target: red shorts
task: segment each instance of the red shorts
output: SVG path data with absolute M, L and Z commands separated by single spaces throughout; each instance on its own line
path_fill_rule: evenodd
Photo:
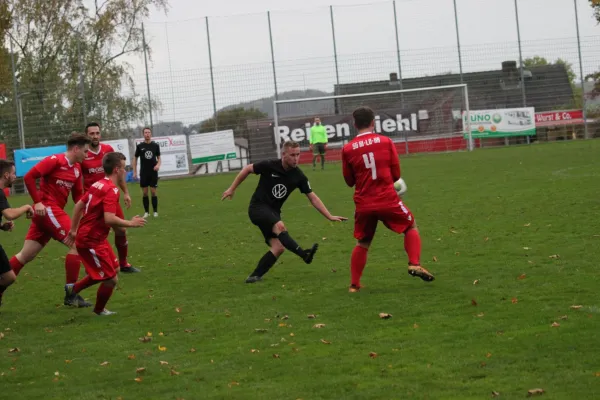
M 113 278 L 117 273 L 119 266 L 118 260 L 107 240 L 93 248 L 85 247 L 76 247 L 81 260 L 85 268 L 87 274 L 94 280 L 107 280 Z
M 35 215 L 33 218 L 25 239 L 26 240 L 32 240 L 37 242 L 44 246 L 52 239 L 62 242 L 68 234 L 71 228 L 71 221 L 69 215 L 61 208 L 54 206 L 46 206 L 46 215 L 42 217 Z
M 379 210 L 355 212 L 355 219 L 354 236 L 358 241 L 370 240 L 374 237 L 379 220 L 389 229 L 400 234 L 415 225 L 414 216 L 401 200 L 397 207 Z

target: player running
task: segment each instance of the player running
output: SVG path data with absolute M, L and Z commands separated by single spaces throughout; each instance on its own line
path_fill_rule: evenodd
M 143 195 L 143 204 L 145 212 L 144 218 L 149 217 L 149 209 L 148 186 L 152 195 L 152 205 L 154 213 L 153 216 L 158 218 L 158 199 L 157 195 L 158 177 L 158 172 L 161 166 L 161 157 L 159 144 L 152 140 L 152 132 L 150 128 L 143 128 L 144 141 L 137 144 L 133 162 L 133 169 L 134 179 L 137 179 L 137 158 L 140 157 L 140 185 Z
M 376 231 L 378 221 L 382 221 L 387 228 L 397 233 L 404 234 L 404 246 L 409 258 L 408 274 L 417 276 L 426 281 L 434 281 L 434 276 L 420 265 L 421 240 L 413 215 L 398 197 L 393 185 L 401 177 L 398 155 L 392 139 L 374 132 L 374 113 L 369 107 L 359 107 L 353 112 L 354 124 L 358 132 L 357 136 L 343 147 L 342 154 L 343 174 L 346 184 L 350 187 L 355 187 L 354 199 L 355 205 L 355 221 L 354 236 L 358 242 L 351 255 L 351 281 L 350 292 L 357 292 L 361 289 L 360 280 L 367 261 L 367 253 Z
M 15 223 L 11 222 L 25 214 L 28 219 L 33 216 L 33 208 L 27 204 L 17 208 L 11 208 L 5 194 L 4 189 L 12 186 L 16 179 L 15 166 L 14 162 L 0 159 L 0 218 L 5 218 L 7 222 L 0 224 L 0 230 L 7 231 L 12 231 Z M 7 287 L 14 283 L 16 277 L 10 266 L 7 256 L 2 246 L 0 244 L 0 307 L 2 304 L 2 296 Z
M 246 283 L 254 283 L 260 281 L 286 249 L 299 256 L 305 263 L 310 264 L 318 248 L 316 243 L 308 250 L 302 249 L 289 234 L 280 216 L 282 206 L 291 193 L 297 188 L 306 195 L 313 206 L 330 221 L 344 221 L 348 218 L 337 216 L 332 216 L 320 199 L 312 190 L 307 178 L 297 165 L 300 153 L 299 143 L 288 141 L 283 146 L 282 158 L 263 161 L 245 166 L 235 179 L 232 184 L 223 194 L 221 200 L 233 197 L 236 189 L 247 177 L 251 172 L 260 176 L 259 183 L 251 199 L 249 207 L 249 215 L 251 222 L 260 229 L 266 242 L 270 249 L 260 260 L 256 268 L 246 280 Z
M 88 191 L 93 184 L 105 177 L 103 166 L 103 159 L 104 155 L 114 151 L 111 145 L 100 142 L 101 138 L 100 127 L 98 123 L 92 122 L 87 125 L 85 133 L 90 138 L 91 142 L 87 156 L 81 164 L 83 173 L 83 187 L 84 191 Z M 119 260 L 120 271 L 124 273 L 136 273 L 141 271 L 137 268 L 133 267 L 127 260 L 128 250 L 128 243 L 126 235 L 126 229 L 123 227 L 114 227 L 114 238 Z M 119 186 L 123 193 L 124 203 L 128 209 L 131 205 L 131 200 L 125 180 L 119 182 Z M 124 219 L 124 213 L 120 204 L 117 204 L 117 209 L 116 214 L 120 219 Z
M 136 215 L 130 222 L 118 216 L 119 200 L 119 188 L 125 179 L 125 157 L 122 153 L 112 152 L 103 156 L 102 165 L 105 175 L 103 179 L 96 181 L 76 204 L 73 212 L 72 225 L 66 241 L 70 244 L 74 243 L 88 275 L 75 283 L 68 283 L 65 287 L 65 303 L 78 304 L 81 298 L 79 294 L 82 290 L 99 283 L 94 311 L 98 315 L 111 315 L 116 313 L 104 309 L 109 300 L 118 281 L 117 274 L 119 263 L 107 239 L 111 227 L 143 227 L 147 221 Z
M 14 273 L 18 276 L 23 267 L 34 259 L 52 238 L 66 245 L 69 249 L 65 259 L 66 283 L 73 283 L 77 281 L 80 269 L 80 259 L 75 248 L 64 241 L 71 227 L 71 221 L 68 214 L 64 210 L 70 193 L 75 203 L 82 197 L 81 163 L 86 156 L 90 140 L 87 136 L 80 134 L 72 134 L 67 143 L 67 149 L 65 153 L 52 155 L 45 158 L 33 167 L 23 178 L 28 191 L 34 203 L 34 215 L 21 251 L 11 258 L 9 262 Z M 79 306 L 84 307 L 92 305 L 80 298 Z M 36 179 L 40 179 L 40 190 L 36 186 Z

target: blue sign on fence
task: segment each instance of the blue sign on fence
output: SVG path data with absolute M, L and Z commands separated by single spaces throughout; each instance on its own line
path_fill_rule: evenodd
M 66 150 L 66 145 L 55 146 L 36 148 L 20 149 L 14 151 L 14 157 L 16 169 L 16 175 L 20 177 L 24 176 L 28 171 L 40 161 L 46 157 L 52 155 L 65 152 Z

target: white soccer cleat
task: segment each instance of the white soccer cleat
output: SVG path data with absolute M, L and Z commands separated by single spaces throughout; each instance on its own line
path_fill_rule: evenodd
M 116 312 L 113 312 L 106 309 L 105 309 L 98 313 L 95 313 L 100 316 L 110 316 L 116 314 Z
M 144 213 L 143 218 L 145 219 L 149 217 L 149 215 L 146 211 L 146 213 Z
M 153 216 L 156 217 L 158 217 L 158 213 L 156 212 L 154 212 Z

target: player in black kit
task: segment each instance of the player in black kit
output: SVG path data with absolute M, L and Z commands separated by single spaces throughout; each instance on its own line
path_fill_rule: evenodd
M 152 198 L 152 205 L 154 213 L 154 217 L 158 217 L 158 200 L 157 196 L 158 174 L 161 164 L 160 147 L 158 143 L 152 141 L 152 132 L 150 128 L 143 128 L 144 142 L 139 143 L 136 147 L 135 155 L 133 159 L 133 167 L 134 179 L 137 179 L 137 158 L 140 157 L 140 184 L 143 194 L 143 204 L 145 211 L 144 218 L 149 217 L 149 210 L 148 187 L 150 187 Z
M 348 218 L 332 215 L 311 188 L 307 178 L 301 170 L 297 167 L 300 153 L 299 143 L 288 141 L 283 146 L 281 159 L 268 160 L 248 165 L 242 169 L 231 185 L 223 194 L 221 200 L 233 197 L 236 189 L 246 178 L 251 172 L 260 176 L 259 183 L 251 199 L 248 212 L 251 222 L 260 229 L 270 249 L 260 260 L 256 268 L 246 280 L 246 283 L 253 283 L 259 281 L 275 263 L 281 254 L 287 249 L 302 258 L 306 264 L 310 264 L 318 247 L 316 243 L 309 249 L 302 249 L 289 234 L 280 216 L 282 206 L 291 193 L 297 188 L 306 195 L 313 206 L 330 221 L 344 221 Z

